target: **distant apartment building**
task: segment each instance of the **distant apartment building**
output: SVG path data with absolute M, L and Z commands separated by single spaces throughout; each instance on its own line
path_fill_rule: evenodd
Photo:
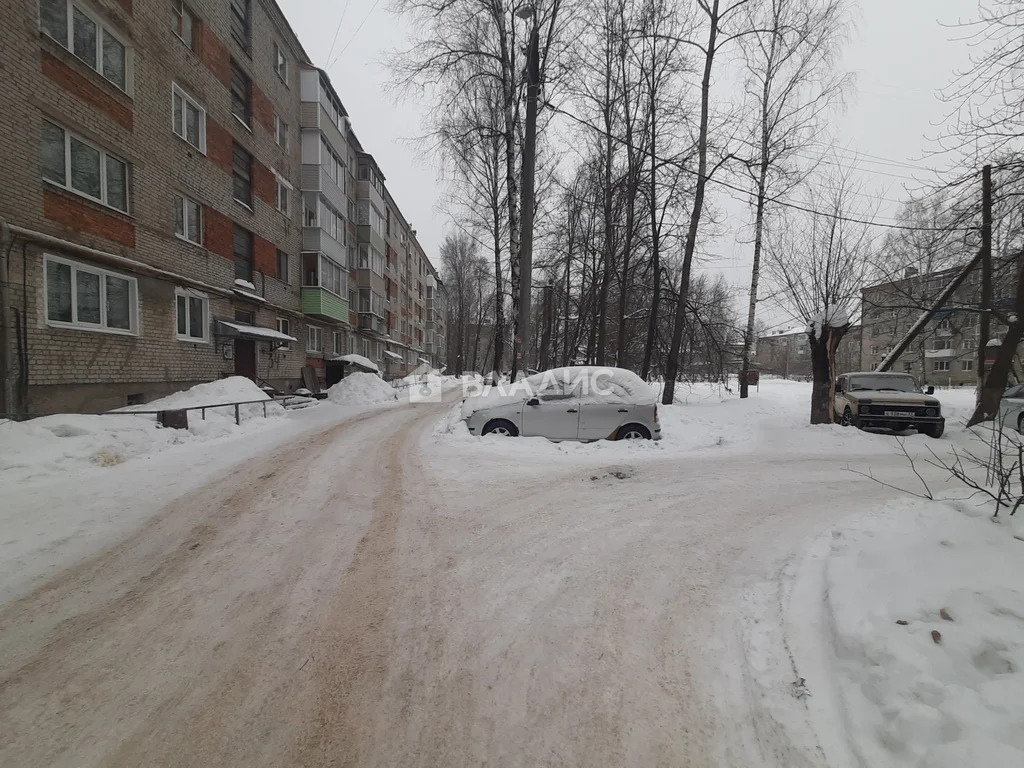
M 811 378 L 812 372 L 809 342 L 805 326 L 767 334 L 757 339 L 754 361 L 760 373 L 785 378 Z M 857 370 L 860 363 L 861 327 L 855 324 L 845 334 L 836 353 L 836 373 L 844 373 Z
M 976 272 L 969 275 L 942 309 L 938 311 L 907 349 L 895 362 L 890 370 L 912 374 L 923 384 L 946 386 L 972 385 L 976 383 L 979 325 L 980 274 Z M 873 370 L 907 333 L 955 275 L 957 271 L 952 269 L 926 274 L 917 274 L 909 269 L 903 279 L 874 285 L 863 289 L 863 333 L 861 365 L 864 370 Z M 996 307 L 1008 308 L 1011 304 L 1009 294 L 1010 286 L 997 280 L 994 286 Z M 1006 333 L 1007 328 L 994 319 L 990 329 L 990 337 L 998 340 Z
M 428 333 L 429 312 L 417 281 L 439 298 L 444 288 L 384 186 L 375 161 L 361 149 L 339 97 L 323 72 L 315 68 L 275 2 L 266 0 L 19 0 L 6 4 L 0 28 L 4 65 L 0 91 L 11 128 L 0 133 L 0 176 L 6 181 L 0 216 L 10 226 L 9 305 L 2 307 L 21 411 L 100 410 L 141 402 L 211 379 L 238 374 L 285 393 L 307 384 L 325 384 L 331 360 L 349 352 L 365 353 L 383 369 L 400 354 L 398 372 L 442 360 L 443 328 Z M 400 252 L 415 260 L 416 282 L 406 283 L 411 326 L 400 333 L 401 282 L 387 283 L 388 220 L 402 222 L 395 235 L 395 265 Z

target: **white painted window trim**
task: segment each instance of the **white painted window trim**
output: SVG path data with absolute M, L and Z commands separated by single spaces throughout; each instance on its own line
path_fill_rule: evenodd
M 291 337 L 291 322 L 289 318 L 276 317 L 276 327 L 279 333 L 282 333 Z M 284 342 L 279 345 L 277 349 L 286 350 L 291 350 L 291 342 Z M 288 328 L 283 328 L 281 324 L 285 324 Z
M 203 205 L 197 201 L 183 194 L 175 192 L 176 206 L 180 200 L 182 218 L 185 232 L 181 233 L 175 232 L 175 236 L 179 239 L 187 243 L 200 246 L 203 246 Z M 198 229 L 199 235 L 199 241 L 191 240 L 188 236 L 188 223 L 186 214 L 188 210 L 185 202 L 190 202 L 194 204 L 198 207 L 199 215 Z
M 275 206 L 278 211 L 286 216 L 291 216 L 292 212 L 292 202 L 294 187 L 289 183 L 287 179 L 280 175 L 275 169 L 271 169 L 275 179 Z M 286 207 L 282 209 L 281 204 L 282 199 L 287 201 Z M 288 191 L 282 198 L 281 189 L 283 187 Z
M 274 119 L 274 126 L 275 142 L 277 146 L 287 152 L 290 144 L 290 125 L 281 118 L 279 114 L 275 112 Z M 283 134 L 284 142 L 281 141 L 282 131 L 282 125 L 284 128 Z
M 47 119 L 44 121 L 64 131 L 65 173 L 65 180 L 63 184 L 47 178 L 43 177 L 44 182 L 101 205 L 123 215 L 131 215 L 132 205 L 131 185 L 132 179 L 132 164 L 123 158 L 109 151 L 92 141 L 88 140 L 59 123 Z M 72 137 L 100 153 L 100 197 L 98 198 L 71 186 L 71 141 Z M 126 209 L 121 209 L 108 203 L 105 198 L 108 198 L 106 160 L 108 156 L 112 159 L 123 164 L 125 168 L 125 177 Z
M 274 58 L 273 67 L 278 77 L 285 86 L 289 87 L 288 79 L 289 71 L 289 62 L 282 47 L 275 40 L 273 43 L 273 50 Z
M 205 156 L 207 152 L 207 112 L 201 103 L 190 95 L 176 83 L 172 83 L 172 99 L 171 106 L 172 128 L 173 133 L 184 141 L 190 146 L 200 151 Z M 192 144 L 186 137 L 186 106 L 190 103 L 200 112 L 199 133 L 199 145 Z M 183 99 L 182 120 L 181 126 L 175 125 L 174 110 L 174 95 L 179 95 Z
M 136 278 L 120 273 L 50 254 L 44 254 L 44 275 L 43 282 L 44 314 L 48 326 L 53 327 L 129 336 L 138 336 L 140 319 L 138 285 Z M 70 322 L 51 320 L 49 314 L 49 292 L 47 272 L 47 265 L 51 261 L 69 266 L 72 270 L 71 299 L 71 310 L 73 319 L 77 316 L 77 272 L 86 272 L 100 276 L 100 295 L 99 299 L 101 318 L 101 324 L 84 323 L 74 319 Z M 106 318 L 106 276 L 128 281 L 130 302 L 129 329 L 110 328 L 103 323 Z
M 175 289 L 175 337 L 179 342 L 210 344 L 210 304 L 208 295 L 196 290 L 179 287 Z M 188 334 L 183 335 L 177 332 L 177 322 L 178 300 L 179 296 L 186 298 L 186 328 L 190 327 L 189 316 L 191 310 L 190 303 L 187 299 L 195 298 L 201 300 L 203 309 L 202 337 L 195 337 Z
M 133 74 L 133 47 L 129 41 L 116 31 L 95 11 L 89 6 L 77 0 L 62 0 L 66 6 L 68 38 L 64 40 L 57 40 L 44 31 L 45 34 L 82 61 L 107 82 L 118 90 L 131 96 L 133 92 L 134 79 Z M 97 27 L 97 60 L 91 65 L 73 52 L 74 27 L 74 11 L 76 7 L 84 15 L 94 22 Z M 103 74 L 102 70 L 103 48 L 103 38 L 108 35 L 118 41 L 125 48 L 125 85 L 123 89 Z M 42 15 L 40 7 L 39 12 L 39 24 L 42 31 Z
M 318 353 L 323 351 L 322 329 L 316 326 L 311 325 L 307 327 L 307 338 L 306 351 L 311 352 Z M 312 346 L 315 342 L 316 346 Z

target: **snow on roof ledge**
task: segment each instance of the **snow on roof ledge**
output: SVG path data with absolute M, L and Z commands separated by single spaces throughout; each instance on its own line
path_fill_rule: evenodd
M 377 365 L 364 356 L 356 354 L 347 354 L 331 358 L 331 362 L 343 362 L 358 366 L 372 372 L 379 373 L 379 369 Z
M 403 360 L 402 356 L 389 350 L 384 350 L 384 354 L 394 359 L 399 360 Z
M 295 337 L 290 336 L 273 329 L 257 326 L 253 326 L 241 323 L 225 321 L 219 321 L 221 325 L 231 329 L 241 335 L 288 343 L 298 341 Z

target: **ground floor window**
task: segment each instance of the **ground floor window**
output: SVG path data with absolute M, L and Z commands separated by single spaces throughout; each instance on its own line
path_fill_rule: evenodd
M 308 352 L 322 352 L 323 348 L 322 339 L 322 329 L 315 326 L 308 326 L 307 349 Z
M 121 333 L 136 334 L 138 330 L 138 292 L 136 279 L 88 265 L 54 256 L 46 255 L 45 260 L 45 289 L 47 321 L 49 325 Z
M 933 371 L 938 372 L 946 372 L 950 371 L 950 363 L 947 359 L 943 361 L 933 361 Z
M 179 340 L 197 342 L 207 342 L 209 338 L 209 300 L 205 295 L 185 289 L 176 289 L 176 335 Z
M 345 340 L 343 332 L 339 331 L 335 331 L 333 334 L 333 354 L 337 356 L 345 354 Z
M 285 335 L 291 336 L 290 324 L 290 320 L 286 318 L 279 318 L 277 320 L 277 331 Z M 281 344 L 280 348 L 285 350 L 290 349 L 290 343 L 285 342 Z
M 362 348 L 361 353 L 363 357 L 369 358 L 370 354 L 370 344 L 368 339 L 362 338 L 361 341 L 361 346 Z
M 974 367 L 974 360 L 963 360 L 960 362 L 961 370 L 967 372 L 973 371 Z

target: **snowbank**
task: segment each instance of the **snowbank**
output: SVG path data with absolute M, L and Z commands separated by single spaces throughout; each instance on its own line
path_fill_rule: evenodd
M 327 390 L 329 399 L 333 402 L 348 405 L 366 405 L 390 402 L 397 400 L 397 394 L 394 388 L 375 374 L 365 373 L 351 373 Z
M 150 456 L 171 446 L 260 429 L 284 411 L 278 403 L 267 403 L 269 419 L 263 419 L 263 402 L 240 406 L 241 425 L 236 425 L 233 406 L 207 408 L 205 420 L 199 411 L 189 411 L 187 430 L 166 429 L 159 426 L 155 415 L 132 413 L 245 401 L 268 401 L 268 396 L 251 381 L 242 377 L 231 378 L 205 383 L 142 405 L 119 409 L 107 415 L 57 414 L 27 421 L 0 423 L 0 479 L 17 482 L 83 469 L 110 467 L 136 458 Z
M 974 508 L 962 510 L 950 503 L 899 500 L 877 514 L 837 528 L 828 534 L 826 560 L 818 595 L 824 601 L 826 638 L 811 638 L 829 647 L 832 657 L 825 665 L 833 676 L 834 723 L 845 721 L 845 745 L 858 764 L 881 768 L 900 766 L 951 768 L 1024 765 L 1024 708 L 1024 542 L 1013 537 L 1014 520 L 996 524 Z M 806 672 L 812 693 L 817 682 Z M 815 697 L 820 706 L 828 697 Z
M 379 373 L 379 367 L 367 358 L 361 355 L 355 354 L 346 354 L 332 359 L 360 366 L 374 372 Z

